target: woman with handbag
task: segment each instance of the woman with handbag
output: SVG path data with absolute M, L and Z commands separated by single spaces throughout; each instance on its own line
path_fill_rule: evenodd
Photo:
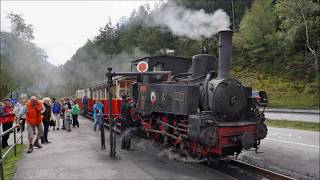
M 44 132 L 42 137 L 41 138 L 41 143 L 44 144 L 50 143 L 52 142 L 48 141 L 48 133 L 50 122 L 51 115 L 51 111 L 50 98 L 49 99 L 48 97 L 43 99 L 43 103 L 45 108 L 45 111 L 42 113 L 43 117 Z

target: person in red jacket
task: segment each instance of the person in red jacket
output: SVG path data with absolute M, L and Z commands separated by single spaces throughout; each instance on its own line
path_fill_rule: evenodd
M 44 129 L 43 131 L 42 120 L 42 113 L 43 113 L 45 109 L 43 103 L 34 96 L 33 95 L 27 103 L 25 108 L 21 114 L 19 114 L 19 121 L 20 123 L 21 116 L 25 114 L 26 114 L 26 118 L 27 128 L 28 134 L 29 148 L 27 152 L 30 153 L 33 151 L 33 146 L 40 148 L 42 147 L 39 142 L 39 140 L 43 135 Z M 33 144 L 33 141 L 34 137 L 36 129 L 37 129 L 38 134 Z
M 13 126 L 14 118 L 13 108 L 11 103 L 10 100 L 11 99 L 5 99 L 4 101 L 4 105 L 5 106 L 1 107 L 1 117 L 0 115 L 3 131 L 4 132 L 9 129 Z M 9 146 L 7 141 L 8 141 L 10 134 L 10 132 L 2 137 L 2 148 L 5 148 Z

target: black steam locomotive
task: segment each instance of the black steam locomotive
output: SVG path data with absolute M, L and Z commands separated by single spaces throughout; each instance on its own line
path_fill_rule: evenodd
M 170 71 L 172 74 L 162 75 L 142 75 L 137 77 L 137 82 L 133 84 L 132 91 L 132 96 L 136 106 L 133 121 L 138 122 L 140 129 L 145 132 L 148 137 L 178 148 L 195 158 L 212 157 L 221 157 L 231 155 L 237 155 L 244 149 L 249 149 L 253 148 L 258 149 L 261 139 L 265 138 L 268 129 L 264 123 L 265 119 L 263 111 L 259 110 L 267 106 L 268 100 L 265 91 L 253 91 L 251 87 L 247 87 L 243 85 L 237 80 L 230 76 L 230 69 L 232 49 L 232 31 L 221 31 L 219 34 L 219 59 L 212 55 L 206 54 L 200 54 L 193 56 L 192 60 L 184 58 L 165 56 L 149 57 L 136 60 L 131 63 L 134 70 L 143 61 L 147 66 L 147 72 Z

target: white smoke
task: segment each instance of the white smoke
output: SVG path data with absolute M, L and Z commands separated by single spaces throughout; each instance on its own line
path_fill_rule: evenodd
M 206 13 L 203 9 L 198 11 L 194 10 L 186 9 L 182 7 L 179 7 L 172 3 L 162 6 L 164 7 L 154 10 L 151 14 L 151 19 L 148 19 L 148 24 L 150 25 L 164 27 L 168 28 L 174 35 L 180 36 L 184 36 L 189 38 L 198 40 L 203 38 L 207 38 L 214 34 L 218 33 L 220 31 L 225 30 L 229 30 L 230 22 L 229 15 L 221 9 L 216 10 L 213 14 Z

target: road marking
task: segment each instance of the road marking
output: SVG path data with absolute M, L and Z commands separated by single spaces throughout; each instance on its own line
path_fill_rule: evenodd
M 270 140 L 274 141 L 283 142 L 294 144 L 298 145 L 307 146 L 315 148 L 319 148 L 319 146 L 306 144 L 295 142 L 283 140 L 274 139 L 270 138 L 265 138 L 266 140 Z
M 301 136 L 292 135 L 290 132 L 288 135 L 279 135 L 278 138 L 288 140 L 296 140 L 301 139 Z

